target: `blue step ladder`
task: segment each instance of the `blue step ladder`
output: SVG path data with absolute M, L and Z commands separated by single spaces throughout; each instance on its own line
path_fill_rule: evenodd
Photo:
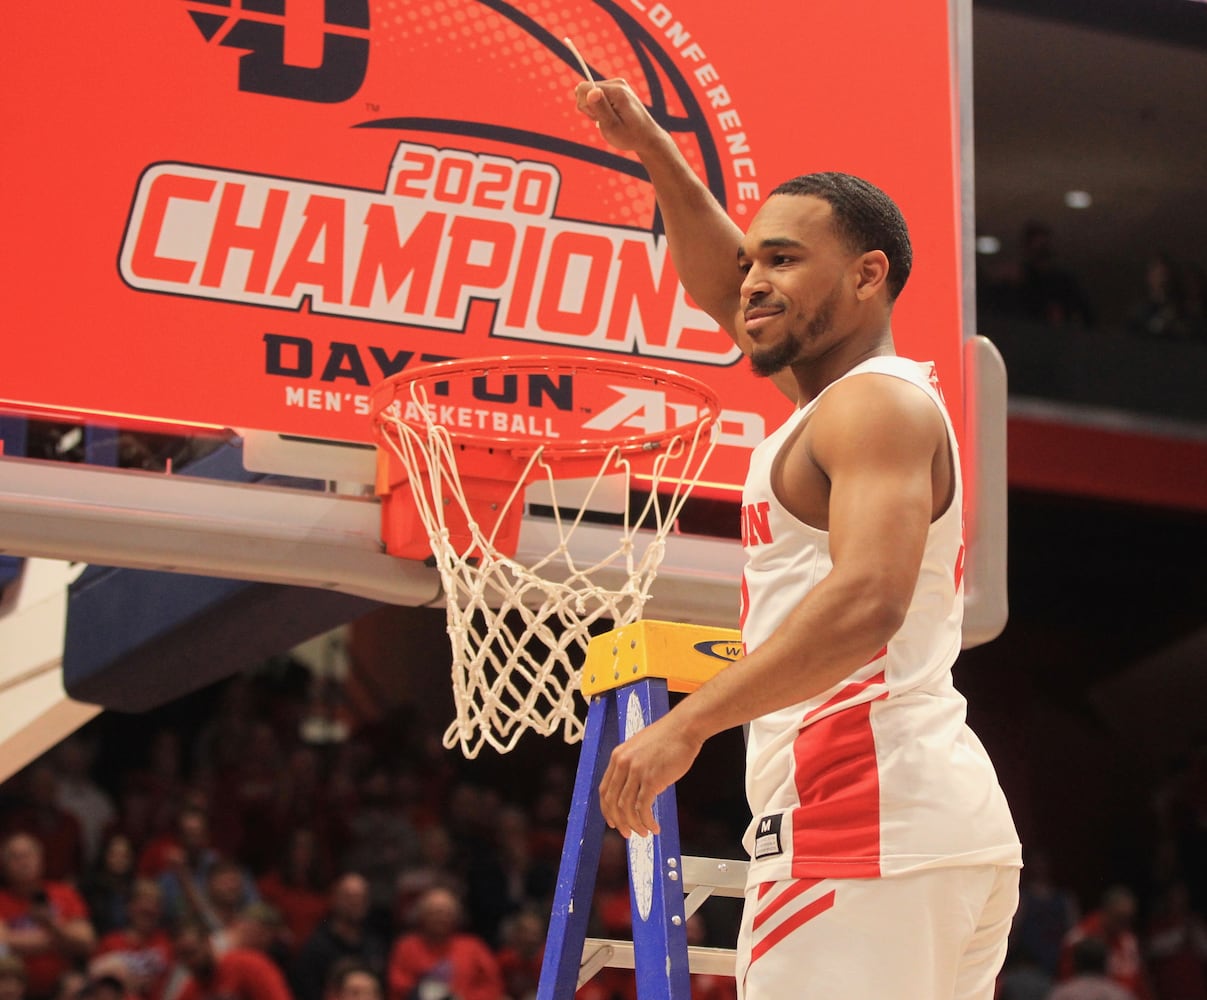
M 586 938 L 605 826 L 597 791 L 613 749 L 622 741 L 669 712 L 669 691 L 690 692 L 742 655 L 741 634 L 735 630 L 644 619 L 591 639 L 582 675 L 582 690 L 589 706 L 536 1000 L 571 1000 L 579 986 L 606 967 L 634 969 L 639 1000 L 690 1000 L 690 972 L 734 975 L 734 950 L 687 946 L 686 919 L 711 895 L 743 897 L 747 862 L 681 856 L 674 785 L 658 796 L 653 807 L 661 833 L 627 839 L 633 941 Z

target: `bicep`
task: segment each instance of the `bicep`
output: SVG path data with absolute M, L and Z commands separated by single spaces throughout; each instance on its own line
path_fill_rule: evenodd
M 881 466 L 866 461 L 838 473 L 832 481 L 830 508 L 830 531 L 831 555 L 835 567 L 861 575 L 882 588 L 885 599 L 896 604 L 907 604 L 915 586 L 929 528 L 931 497 L 929 473 L 924 476 L 897 463 Z
M 819 465 L 830 479 L 829 524 L 831 554 L 835 568 L 862 578 L 880 589 L 886 601 L 902 607 L 907 606 L 917 580 L 933 511 L 933 462 L 941 420 L 926 397 L 911 399 L 890 388 L 872 386 L 872 392 L 850 393 L 843 406 L 834 407 L 813 443 Z

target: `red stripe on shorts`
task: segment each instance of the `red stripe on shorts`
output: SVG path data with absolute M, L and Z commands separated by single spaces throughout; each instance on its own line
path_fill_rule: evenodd
M 768 906 L 757 913 L 753 921 L 752 929 L 756 930 L 769 918 L 789 902 L 819 883 L 821 879 L 803 879 L 795 882 L 771 902 Z M 762 883 L 759 890 L 760 900 L 765 893 L 765 888 L 769 889 L 774 883 Z
M 752 949 L 750 961 L 751 965 L 787 936 L 834 905 L 835 890 L 831 890 L 810 903 L 788 918 L 765 936 Z

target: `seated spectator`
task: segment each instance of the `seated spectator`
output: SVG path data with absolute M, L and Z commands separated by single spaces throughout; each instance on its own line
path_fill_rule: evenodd
M 277 908 L 280 912 L 296 949 L 308 939 L 326 912 L 328 905 L 327 889 L 330 883 L 319 849 L 317 838 L 311 828 L 295 828 L 289 835 L 283 856 L 278 864 L 258 880 L 258 889 L 263 899 Z
M 30 1000 L 47 1000 L 54 995 L 60 976 L 91 953 L 96 939 L 83 900 L 69 884 L 44 879 L 42 846 L 33 836 L 18 832 L 5 839 L 0 849 L 0 873 L 4 881 L 0 893 L 0 920 L 7 928 L 8 948 L 24 961 L 27 979 L 27 994 Z
M 98 859 L 106 831 L 112 827 L 117 815 L 113 798 L 90 777 L 96 749 L 93 743 L 76 734 L 63 741 L 54 751 L 53 760 L 58 773 L 56 805 L 76 819 L 82 831 L 84 852 L 83 857 L 85 867 L 91 867 Z
M 126 834 L 118 832 L 108 837 L 102 848 L 96 864 L 81 881 L 80 892 L 84 899 L 97 934 L 101 935 L 129 926 L 127 905 L 135 880 L 135 858 L 132 843 Z
M 162 894 L 157 883 L 147 879 L 140 879 L 133 885 L 127 905 L 130 920 L 128 928 L 109 931 L 100 937 L 96 949 L 96 957 L 109 956 L 122 964 L 125 972 L 124 981 L 133 995 L 150 1000 L 159 1000 L 163 993 L 173 962 L 172 940 L 162 924 Z
M 75 881 L 84 869 L 84 840 L 81 826 L 74 816 L 58 806 L 58 778 L 54 769 L 45 759 L 30 766 L 22 775 L 18 785 L 22 794 L 20 804 L 10 812 L 5 827 L 5 833 L 24 832 L 37 839 L 42 849 L 42 866 L 46 877 L 56 881 Z
M 269 867 L 282 864 L 280 845 L 282 839 L 292 844 L 292 838 L 300 831 L 304 831 L 312 844 L 308 845 L 307 856 L 318 870 L 317 889 L 322 894 L 328 884 L 337 847 L 342 847 L 349 810 L 333 798 L 331 786 L 325 777 L 323 759 L 312 746 L 295 746 L 288 754 L 285 770 L 276 777 L 280 787 L 275 826 L 274 850 Z
M 416 929 L 399 938 L 391 951 L 387 978 L 389 1000 L 504 1000 L 503 985 L 498 965 L 491 951 L 480 938 L 460 931 L 462 916 L 461 904 L 453 893 L 444 888 L 434 888 L 425 893 L 416 906 Z
M 167 867 L 161 851 L 164 847 L 177 846 L 175 825 L 185 792 L 180 736 L 173 728 L 159 728 L 150 736 L 142 766 L 130 770 L 122 777 L 119 796 L 119 826 L 131 839 L 139 853 L 139 874 L 156 877 Z
M 0 1000 L 25 1000 L 26 992 L 26 977 L 24 964 L 20 958 L 13 954 L 0 954 Z
M 206 927 L 196 923 L 186 923 L 177 933 L 174 943 L 176 958 L 188 973 L 176 1000 L 292 1000 L 292 996 L 283 976 L 269 958 L 255 951 L 235 947 L 220 955 L 215 954 Z
M 292 965 L 293 949 L 280 913 L 272 906 L 263 902 L 255 902 L 244 908 L 226 930 L 223 935 L 223 948 L 214 949 L 219 952 L 235 948 L 258 951 L 271 959 L 283 973 L 287 974 Z
M 504 984 L 505 991 L 510 1000 L 531 1000 L 535 997 L 541 972 L 546 930 L 543 917 L 532 909 L 523 909 L 509 917 L 503 923 L 501 931 L 502 945 L 496 956 Z
M 400 870 L 414 863 L 418 856 L 417 834 L 404 809 L 394 796 L 393 778 L 388 768 L 379 763 L 369 768 L 358 786 L 359 802 L 346 820 L 348 841 L 342 860 L 343 868 L 361 873 L 369 883 L 372 909 L 384 926 L 389 919 L 394 902 L 396 877 Z
M 194 780 L 213 795 L 227 792 L 227 783 L 252 753 L 253 735 L 259 716 L 256 692 L 251 678 L 237 674 L 221 685 L 219 705 L 203 726 L 194 744 L 195 760 Z M 212 845 L 229 855 L 236 856 L 243 837 L 242 818 L 239 810 L 228 808 L 214 815 L 210 833 Z
M 212 934 L 221 934 L 229 931 L 246 908 L 259 901 L 258 894 L 251 887 L 251 882 L 239 864 L 219 858 L 206 873 L 204 894 L 195 900 L 189 900 L 197 908 L 192 915 L 202 920 L 210 929 Z
M 398 874 L 395 885 L 394 927 L 407 927 L 413 924 L 415 907 L 418 901 L 429 889 L 440 886 L 458 891 L 463 888 L 464 880 L 455 873 L 454 847 L 450 834 L 444 826 L 437 823 L 424 828 L 419 835 L 419 860 L 415 865 L 406 867 Z
M 1022 239 L 1022 258 L 1021 279 L 1016 290 L 1018 307 L 1025 318 L 1050 327 L 1072 327 L 1087 328 L 1093 326 L 1093 312 L 1076 276 L 1057 262 L 1052 228 L 1041 222 L 1031 222 L 1025 226 Z
M 323 1000 L 382 1000 L 382 989 L 380 979 L 369 967 L 349 958 L 336 963 L 328 978 Z
M 1072 977 L 1056 987 L 1048 996 L 1048 1000 L 1138 1000 L 1137 995 L 1107 975 L 1108 950 L 1102 939 L 1095 937 L 1085 937 L 1076 942 L 1069 951 Z
M 1058 974 L 1063 941 L 1078 921 L 1078 907 L 1073 895 L 1056 884 L 1048 856 L 1043 851 L 1028 851 L 1021 881 L 1019 904 L 1010 933 L 1011 949 L 1029 955 L 1050 978 Z
M 388 944 L 373 928 L 369 921 L 369 885 L 360 874 L 348 873 L 338 878 L 332 886 L 328 914 L 305 943 L 294 963 L 292 981 L 297 1000 L 321 1000 L 323 987 L 333 967 L 340 959 L 355 959 L 379 975 L 385 971 Z
M 233 808 L 238 818 L 237 826 L 239 838 L 234 853 L 253 870 L 262 870 L 270 864 L 281 845 L 277 823 L 282 797 L 283 756 L 280 744 L 271 726 L 259 720 L 251 726 L 247 751 L 234 766 L 215 776 L 223 790 L 223 801 L 228 810 Z
M 181 810 L 177 823 L 177 841 L 163 850 L 166 867 L 160 876 L 160 884 L 164 894 L 165 912 L 169 921 L 176 922 L 197 917 L 217 923 L 208 910 L 209 904 L 207 900 L 211 870 L 224 863 L 219 853 L 210 845 L 208 815 L 203 809 L 190 805 Z M 240 867 L 234 866 L 238 876 L 238 908 L 256 901 L 259 897 L 253 881 Z
M 1156 995 L 1164 1000 L 1207 1000 L 1207 923 L 1191 909 L 1189 891 L 1184 883 L 1174 883 L 1164 894 L 1158 911 L 1153 918 L 1147 944 L 1147 951 Z
M 1108 977 L 1127 990 L 1139 1000 L 1152 1000 L 1147 985 L 1147 977 L 1137 937 L 1132 930 L 1136 912 L 1136 901 L 1133 893 L 1124 886 L 1113 886 L 1104 893 L 1101 907 L 1081 920 L 1066 937 L 1062 957 L 1060 978 L 1067 979 L 1075 972 L 1074 949 L 1078 943 L 1088 938 L 1095 938 L 1104 945 L 1107 953 L 1106 970 Z
M 1174 263 L 1166 254 L 1158 253 L 1149 258 L 1145 273 L 1145 295 L 1130 309 L 1127 321 L 1127 329 L 1132 333 L 1146 338 L 1166 340 L 1188 340 L 1189 333 L 1183 308 L 1183 299 L 1178 270 Z
M 546 905 L 551 898 L 556 876 L 556 867 L 533 858 L 530 843 L 529 823 L 526 814 L 514 806 L 499 808 L 494 817 L 493 838 L 472 856 L 467 867 L 467 906 L 471 928 L 492 947 L 498 945 L 499 925 L 503 919 L 527 905 Z
M 568 794 L 555 787 L 541 789 L 537 796 L 532 811 L 532 834 L 531 843 L 534 857 L 555 867 L 559 864 L 563 848 L 569 806 L 567 802 Z

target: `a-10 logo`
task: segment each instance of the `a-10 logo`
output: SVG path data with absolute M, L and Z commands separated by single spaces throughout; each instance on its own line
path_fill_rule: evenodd
M 185 0 L 191 18 L 209 43 L 247 51 L 239 60 L 238 87 L 241 91 L 320 103 L 338 103 L 355 96 L 365 79 L 369 55 L 369 0 L 243 0 L 232 7 L 231 0 Z

